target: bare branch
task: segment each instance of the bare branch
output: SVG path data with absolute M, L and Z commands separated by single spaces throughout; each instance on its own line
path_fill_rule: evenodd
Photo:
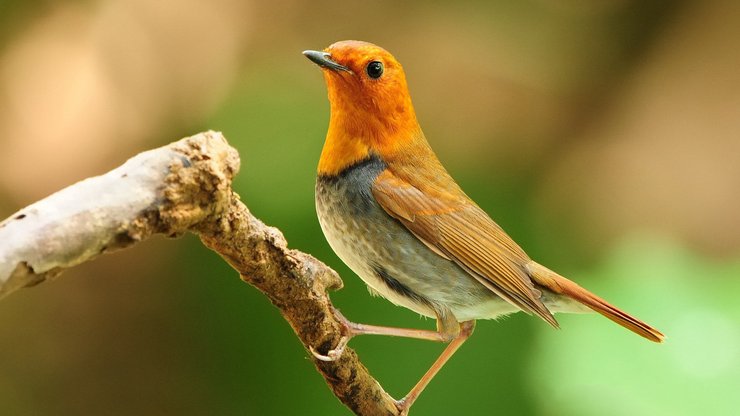
M 304 345 L 325 352 L 337 344 L 343 333 L 325 291 L 339 288 L 343 285 L 337 273 L 308 254 L 289 249 L 282 233 L 256 219 L 231 189 L 232 178 L 239 171 L 239 155 L 218 132 L 205 132 L 135 156 L 119 167 L 103 175 L 81 181 L 17 212 L 0 224 L 0 298 L 22 287 L 31 286 L 58 275 L 62 270 L 93 259 L 103 253 L 130 246 L 155 234 L 174 236 L 190 231 L 198 234 L 205 245 L 217 252 L 239 272 L 243 280 L 257 287 L 277 306 Z M 354 351 L 348 348 L 339 360 L 332 362 L 319 361 L 309 354 L 336 396 L 357 415 L 397 415 L 398 411 L 393 400 L 363 366 Z
M 33 285 L 58 274 L 63 270 L 94 258 L 103 253 L 128 246 L 157 233 L 170 235 L 182 233 L 191 226 L 223 211 L 225 202 L 229 200 L 231 180 L 239 168 L 239 156 L 220 134 L 209 132 L 137 155 L 119 167 L 103 175 L 81 181 L 17 212 L 0 224 L 0 297 L 22 287 Z
M 288 249 L 283 235 L 275 228 L 266 226 L 251 214 L 237 196 L 233 195 L 231 207 L 219 221 L 205 223 L 197 229 L 204 244 L 220 254 L 241 274 L 242 278 L 262 291 L 279 309 L 306 347 L 311 346 L 323 353 L 337 345 L 341 337 L 341 327 L 334 315 L 326 290 L 341 288 L 342 283 L 337 273 L 313 257 L 300 251 Z M 339 399 L 359 415 L 397 415 L 398 411 L 393 400 L 363 366 L 354 351 L 347 349 L 337 362 L 324 362 L 313 358 L 315 364 Z

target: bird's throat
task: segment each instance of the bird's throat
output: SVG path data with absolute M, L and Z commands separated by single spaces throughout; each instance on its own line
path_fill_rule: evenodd
M 392 117 L 380 117 L 373 115 L 359 114 L 355 112 L 347 113 L 340 109 L 333 108 L 328 131 L 319 162 L 318 175 L 335 175 L 358 162 L 366 159 L 374 154 L 387 161 L 394 158 L 400 149 L 407 149 L 421 143 L 426 144 L 411 107 L 407 114 L 399 113 Z
M 363 140 L 348 138 L 335 134 L 330 130 L 323 147 L 317 171 L 318 175 L 335 176 L 350 166 L 362 160 L 367 159 L 370 154 L 370 150 Z

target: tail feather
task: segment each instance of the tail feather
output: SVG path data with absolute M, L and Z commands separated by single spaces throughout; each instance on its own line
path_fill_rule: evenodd
M 661 332 L 647 324 L 612 305 L 606 301 L 562 276 L 539 264 L 532 261 L 527 266 L 527 270 L 534 281 L 538 284 L 554 292 L 571 298 L 586 306 L 618 324 L 651 341 L 660 343 L 664 340 L 664 336 Z

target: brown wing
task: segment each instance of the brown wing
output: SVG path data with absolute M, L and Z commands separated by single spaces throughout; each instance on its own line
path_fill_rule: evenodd
M 387 213 L 398 220 L 418 238 L 438 254 L 454 262 L 499 296 L 528 313 L 534 313 L 552 325 L 558 327 L 556 320 L 540 299 L 541 294 L 534 286 L 524 267 L 530 260 L 520 247 L 480 208 L 463 196 L 437 190 L 423 192 L 386 169 L 375 181 L 372 190 L 374 197 Z

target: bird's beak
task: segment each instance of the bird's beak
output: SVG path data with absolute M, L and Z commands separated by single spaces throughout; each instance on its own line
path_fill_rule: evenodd
M 326 52 L 311 50 L 306 50 L 301 52 L 310 60 L 321 67 L 331 69 L 337 71 L 343 71 L 352 72 L 349 68 L 340 64 L 336 62 L 331 59 L 331 54 Z

